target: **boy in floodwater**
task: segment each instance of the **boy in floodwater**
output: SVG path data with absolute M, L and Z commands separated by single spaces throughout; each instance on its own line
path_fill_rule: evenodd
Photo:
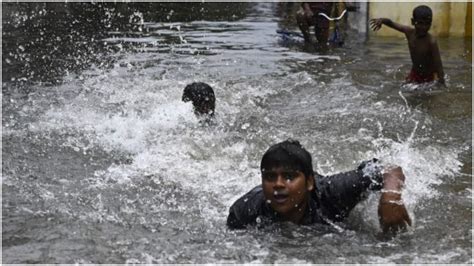
M 215 95 L 212 87 L 205 83 L 201 82 L 193 82 L 195 83 L 188 84 L 183 91 L 182 100 L 184 102 L 192 101 L 194 112 L 197 117 L 200 118 L 210 119 L 214 116 L 215 106 Z
M 232 229 L 239 229 L 244 228 L 248 225 L 263 225 L 274 222 L 285 221 L 306 225 L 317 223 L 329 224 L 340 221 L 347 217 L 356 204 L 361 201 L 368 190 L 382 190 L 378 208 L 379 221 L 384 233 L 394 233 L 411 225 L 411 221 L 402 201 L 401 192 L 404 183 L 405 177 L 400 167 L 382 167 L 376 159 L 364 162 L 355 170 L 330 176 L 323 176 L 313 172 L 311 155 L 296 140 L 288 140 L 272 146 L 266 151 L 261 160 L 261 168 L 262 184 L 257 186 L 237 200 L 230 208 L 227 223 L 228 227 Z
M 400 32 L 404 33 L 407 39 L 412 63 L 412 68 L 410 73 L 406 79 L 408 83 L 421 83 L 430 82 L 436 80 L 441 84 L 445 84 L 443 67 L 437 42 L 435 38 L 428 32 L 431 26 L 432 20 L 432 11 L 427 5 L 420 5 L 413 10 L 413 17 L 410 21 L 415 28 L 399 24 L 387 18 L 376 18 L 370 20 L 371 27 L 375 31 L 379 30 L 383 24 Z

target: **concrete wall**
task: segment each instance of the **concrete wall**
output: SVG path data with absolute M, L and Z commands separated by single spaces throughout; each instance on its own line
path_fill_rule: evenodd
M 430 31 L 433 35 L 443 37 L 453 36 L 457 37 L 472 36 L 472 6 L 470 2 L 369 2 L 369 18 L 378 18 L 382 17 L 389 18 L 398 23 L 407 25 L 411 25 L 412 12 L 415 7 L 419 5 L 428 5 L 433 11 L 433 22 Z M 380 36 L 404 36 L 400 33 L 387 27 L 383 26 L 381 30 L 375 33 L 372 31 L 368 34 Z
M 367 17 L 368 11 L 368 2 L 349 1 L 345 1 L 345 2 L 357 7 L 357 10 L 352 12 L 348 12 L 347 14 L 348 18 L 348 24 L 351 28 L 356 30 L 360 33 L 366 33 L 368 29 L 368 21 Z
M 466 21 L 465 34 L 466 37 L 472 37 L 472 2 L 468 2 L 467 7 Z

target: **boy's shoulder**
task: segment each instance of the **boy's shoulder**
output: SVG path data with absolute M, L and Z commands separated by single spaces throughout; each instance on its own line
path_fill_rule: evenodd
M 406 26 L 406 36 L 416 38 L 415 32 L 415 28 L 410 26 Z
M 263 193 L 262 186 L 260 185 L 255 187 L 251 190 L 245 194 L 233 203 L 229 210 L 229 214 L 227 220 L 227 225 L 231 228 L 235 229 L 244 228 L 248 225 L 257 223 L 257 217 L 261 216 L 265 212 L 264 207 L 264 203 L 265 201 Z
M 254 207 L 250 209 L 256 209 L 264 202 L 264 199 L 263 190 L 261 185 L 257 185 L 252 189 L 235 201 L 232 207 L 239 208 L 243 208 L 248 209 L 249 205 L 250 206 Z

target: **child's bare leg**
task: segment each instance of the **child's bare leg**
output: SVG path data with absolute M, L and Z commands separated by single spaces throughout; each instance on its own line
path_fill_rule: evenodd
M 315 29 L 315 33 L 316 39 L 317 39 L 319 44 L 323 45 L 327 44 L 329 36 L 329 28 L 323 27 L 317 27 L 316 25 Z
M 297 23 L 304 37 L 306 43 L 307 42 L 311 42 L 310 33 L 310 29 L 309 31 L 310 25 L 310 24 L 306 16 L 305 15 L 303 10 L 299 10 L 296 15 Z

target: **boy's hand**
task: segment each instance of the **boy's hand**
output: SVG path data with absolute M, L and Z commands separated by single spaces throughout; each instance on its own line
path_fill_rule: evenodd
M 380 199 L 378 210 L 379 220 L 382 229 L 384 233 L 395 233 L 399 231 L 407 229 L 407 225 L 411 226 L 411 220 L 401 198 L 401 195 L 388 192 L 390 193 L 383 193 Z
M 406 229 L 407 225 L 411 225 L 411 220 L 406 209 L 401 196 L 401 190 L 405 180 L 405 177 L 403 173 L 402 168 L 397 166 L 398 167 L 393 167 L 385 168 L 383 176 L 384 180 L 384 183 L 378 209 L 379 221 L 384 233 L 394 233 Z
M 377 18 L 375 19 L 371 19 L 370 22 L 370 27 L 371 27 L 373 31 L 378 31 L 381 27 L 383 23 L 383 19 L 381 18 Z

